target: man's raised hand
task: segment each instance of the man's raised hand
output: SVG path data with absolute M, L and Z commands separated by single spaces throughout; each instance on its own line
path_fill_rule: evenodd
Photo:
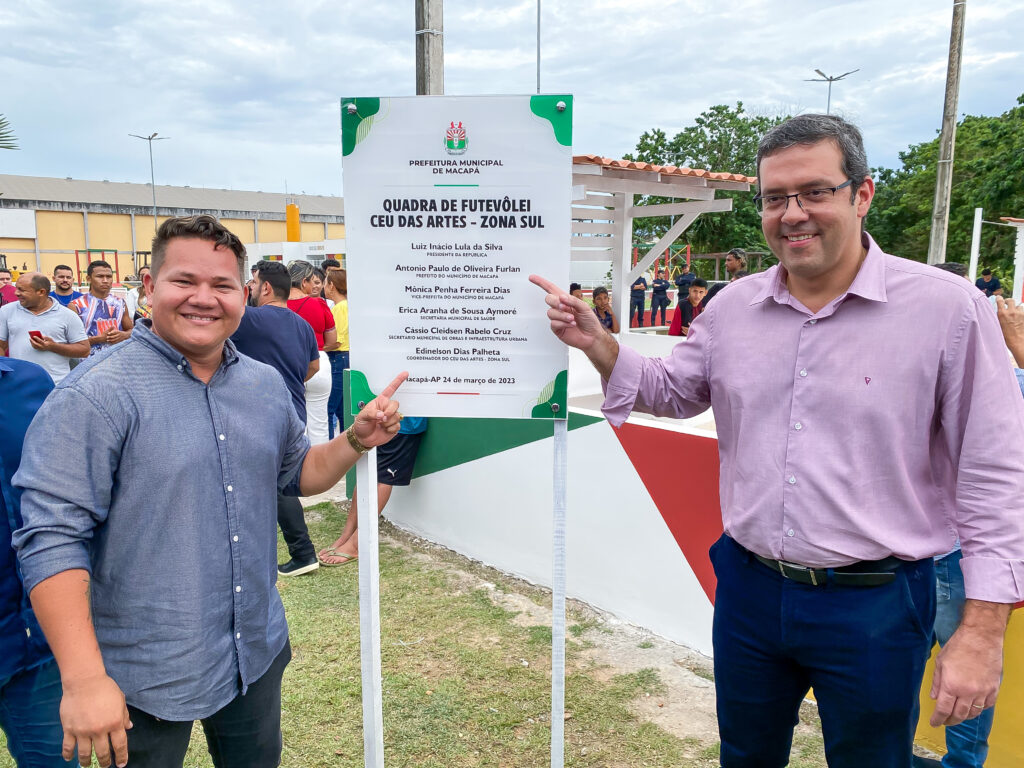
M 402 372 L 375 398 L 364 406 L 357 415 L 353 423 L 353 432 L 363 446 L 372 447 L 386 443 L 399 431 L 401 418 L 398 401 L 392 399 L 397 390 L 408 377 L 408 372 Z
M 600 339 L 607 336 L 596 315 L 587 303 L 571 295 L 547 279 L 537 275 L 530 275 L 529 280 L 546 292 L 545 301 L 549 307 L 547 314 L 552 332 L 567 345 L 580 349 L 586 352 Z

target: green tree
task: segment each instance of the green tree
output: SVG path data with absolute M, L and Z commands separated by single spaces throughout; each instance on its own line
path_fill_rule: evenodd
M 645 132 L 638 141 L 635 153 L 627 155 L 626 159 L 665 165 L 673 165 L 756 176 L 756 151 L 759 140 L 767 131 L 787 118 L 783 116 L 755 116 L 746 112 L 741 101 L 734 107 L 716 104 L 699 115 L 692 126 L 686 127 L 670 140 L 661 128 Z M 723 252 L 737 246 L 750 250 L 766 250 L 761 230 L 760 220 L 752 202 L 753 192 L 722 191 L 716 197 L 731 197 L 734 201 L 733 212 L 702 215 L 687 229 L 682 238 L 697 252 Z M 670 217 L 639 219 L 634 226 L 634 238 L 640 240 L 658 240 L 670 226 Z M 635 203 L 640 205 L 670 202 L 668 198 L 643 196 Z
M 946 260 L 968 263 L 975 207 L 983 207 L 985 220 L 994 221 L 1001 216 L 1024 216 L 1024 98 L 1024 94 L 1017 99 L 1018 106 L 997 117 L 965 116 L 957 128 Z M 939 141 L 938 137 L 930 141 L 913 145 L 899 155 L 902 166 L 897 169 L 873 168 L 876 181 L 876 196 L 865 225 L 884 250 L 911 259 L 926 261 L 934 196 Z M 980 261 L 1002 277 L 1012 273 L 1015 230 L 985 225 L 982 230 Z
M 4 116 L 0 114 L 0 149 L 6 149 L 13 150 L 18 149 L 15 136 L 8 122 Z

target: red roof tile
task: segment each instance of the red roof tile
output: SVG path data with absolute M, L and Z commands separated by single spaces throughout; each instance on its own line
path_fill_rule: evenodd
M 719 172 L 668 165 L 663 166 L 642 162 L 613 159 L 591 154 L 573 156 L 573 163 L 582 165 L 587 164 L 599 165 L 605 168 L 631 170 L 659 173 L 665 175 L 673 175 L 705 178 L 709 180 L 743 182 L 753 184 L 757 182 L 756 177 L 750 177 L 740 174 Z

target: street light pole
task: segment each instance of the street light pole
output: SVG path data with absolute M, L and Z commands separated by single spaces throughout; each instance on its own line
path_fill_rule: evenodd
M 832 83 L 842 80 L 849 75 L 859 71 L 859 68 L 837 76 L 831 76 L 827 75 L 819 69 L 814 70 L 821 78 L 809 79 L 804 80 L 810 82 L 827 82 L 828 86 L 827 107 L 826 114 L 830 114 L 831 91 Z
M 152 143 L 155 140 L 167 140 L 171 137 L 158 137 L 157 131 L 148 136 L 142 136 L 134 134 L 129 134 L 129 136 L 141 139 L 147 141 L 149 146 L 149 154 L 151 169 L 151 186 L 153 203 L 154 235 L 155 237 L 158 226 L 157 221 L 156 205 L 155 182 Z

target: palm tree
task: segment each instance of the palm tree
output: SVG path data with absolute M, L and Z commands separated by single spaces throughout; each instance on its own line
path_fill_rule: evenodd
M 7 120 L 0 114 L 0 149 L 7 149 L 14 150 L 18 149 L 15 136 Z

